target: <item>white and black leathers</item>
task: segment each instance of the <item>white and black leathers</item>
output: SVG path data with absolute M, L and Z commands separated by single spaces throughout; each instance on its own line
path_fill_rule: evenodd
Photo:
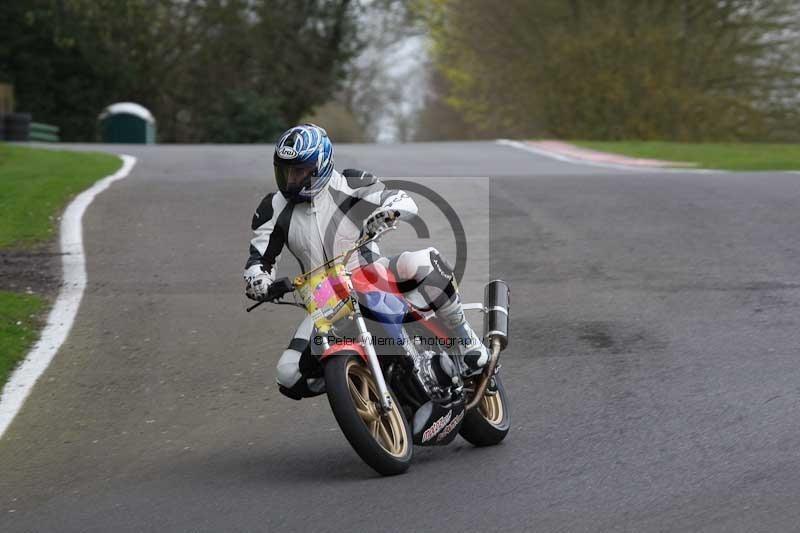
M 285 246 L 297 258 L 303 272 L 315 267 L 348 249 L 359 238 L 364 220 L 374 213 L 384 210 L 391 210 L 399 213 L 401 219 L 417 215 L 417 205 L 403 190 L 389 190 L 373 176 L 357 170 L 345 170 L 343 175 L 335 171 L 327 186 L 310 202 L 291 203 L 279 193 L 271 193 L 264 198 L 253 216 L 252 227 L 255 234 L 250 243 L 250 253 L 245 270 L 245 278 L 263 272 L 268 275 L 270 284 L 276 277 L 276 265 Z M 371 245 L 362 252 L 362 256 L 379 253 L 376 245 Z M 369 263 L 374 258 L 364 257 Z

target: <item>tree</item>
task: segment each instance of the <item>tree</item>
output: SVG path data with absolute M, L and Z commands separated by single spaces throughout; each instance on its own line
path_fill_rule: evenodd
M 131 100 L 148 107 L 157 118 L 160 140 L 183 142 L 252 142 L 273 140 L 280 130 L 332 96 L 341 84 L 345 66 L 359 49 L 360 41 L 352 37 L 355 17 L 352 0 L 103 0 L 34 0 L 0 3 L 0 71 L 15 83 L 20 108 L 33 111 L 38 119 L 60 125 L 64 140 L 94 140 L 97 114 L 110 102 Z
M 431 31 L 436 68 L 446 78 L 448 89 L 446 100 L 479 134 L 499 132 L 519 136 L 550 135 L 569 138 L 706 140 L 711 139 L 768 139 L 792 114 L 789 95 L 798 92 L 798 70 L 788 61 L 796 43 L 788 31 L 799 21 L 794 3 L 789 0 L 509 0 L 501 5 L 487 0 L 438 0 L 421 8 Z

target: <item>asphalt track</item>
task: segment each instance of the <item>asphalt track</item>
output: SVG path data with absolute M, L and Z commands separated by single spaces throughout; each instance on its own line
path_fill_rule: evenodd
M 338 167 L 361 166 L 387 176 L 491 176 L 491 275 L 508 280 L 512 288 L 512 338 L 502 366 L 513 404 L 513 431 L 500 447 L 476 450 L 460 439 L 447 448 L 417 449 L 414 464 L 405 476 L 380 479 L 361 463 L 339 432 L 324 397 L 293 403 L 274 388 L 274 365 L 300 312 L 276 308 L 245 315 L 240 272 L 247 247 L 250 213 L 268 185 L 269 147 L 181 146 L 113 148 L 140 158 L 132 175 L 98 197 L 84 218 L 88 287 L 72 333 L 0 443 L 0 531 L 482 531 L 794 531 L 800 523 L 800 216 L 800 176 L 788 174 L 646 174 L 563 163 L 488 142 L 397 146 L 338 146 Z M 465 219 L 479 205 L 473 188 L 454 185 L 447 199 Z

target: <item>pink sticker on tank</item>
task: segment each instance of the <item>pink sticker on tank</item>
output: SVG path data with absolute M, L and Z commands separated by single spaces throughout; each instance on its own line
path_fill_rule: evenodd
M 314 298 L 318 308 L 322 309 L 328 305 L 331 299 L 335 297 L 335 293 L 329 279 L 324 279 L 317 287 L 314 293 Z

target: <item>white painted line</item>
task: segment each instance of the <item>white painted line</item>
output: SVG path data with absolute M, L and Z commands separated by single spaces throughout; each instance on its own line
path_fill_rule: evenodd
M 523 142 L 504 139 L 498 139 L 494 142 L 498 144 L 509 146 L 545 157 L 572 164 L 589 166 L 642 173 L 680 173 L 711 174 L 726 173 L 726 171 L 707 169 L 698 169 L 664 168 L 637 166 L 607 163 L 599 162 L 571 157 L 563 154 L 545 150 L 535 147 Z
M 87 280 L 83 242 L 82 216 L 97 195 L 109 187 L 113 182 L 125 178 L 136 163 L 136 158 L 128 155 L 120 155 L 123 165 L 117 172 L 98 181 L 93 186 L 79 194 L 67 207 L 62 218 L 60 228 L 60 246 L 62 254 L 63 284 L 40 338 L 23 361 L 12 374 L 5 386 L 0 397 L 0 439 L 24 403 L 35 383 L 47 368 L 60 347 L 67 337 L 72 326 L 81 301 Z

